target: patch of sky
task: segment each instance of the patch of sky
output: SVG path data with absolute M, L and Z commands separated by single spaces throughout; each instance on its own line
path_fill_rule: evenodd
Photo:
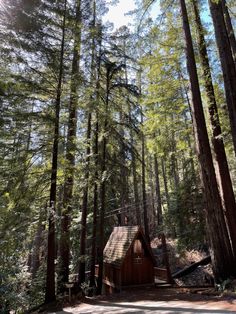
M 108 21 L 113 23 L 114 25 L 114 29 L 118 29 L 120 27 L 125 25 L 130 27 L 131 28 L 135 27 L 134 26 L 134 15 L 128 14 L 131 12 L 137 9 L 137 7 L 135 3 L 137 1 L 133 0 L 119 0 L 115 5 L 110 7 L 108 12 L 104 17 L 104 21 Z M 151 6 L 148 12 L 151 18 L 155 19 L 159 13 L 159 1 L 155 1 Z

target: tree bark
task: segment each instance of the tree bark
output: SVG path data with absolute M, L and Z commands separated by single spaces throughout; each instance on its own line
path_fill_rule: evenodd
M 85 260 L 86 248 L 86 237 L 87 229 L 86 225 L 87 219 L 88 194 L 89 183 L 90 159 L 90 154 L 91 148 L 90 150 L 91 130 L 91 119 L 92 115 L 90 111 L 88 114 L 87 131 L 87 141 L 86 158 L 85 175 L 84 179 L 85 185 L 83 193 L 82 210 L 81 224 L 80 245 L 80 251 L 79 272 L 79 282 L 80 286 L 84 281 L 85 283 L 85 272 L 86 264 Z
M 153 159 L 151 155 L 149 155 L 148 161 L 148 165 L 149 187 L 150 192 L 149 196 L 150 202 L 149 211 L 148 215 L 150 223 L 149 224 L 150 230 L 152 230 L 155 232 L 157 224 L 157 212 L 155 206 L 155 191 L 154 187 L 153 168 Z
M 198 8 L 196 0 L 192 0 L 193 5 L 196 24 L 198 39 L 198 44 L 201 64 L 203 69 L 204 77 L 204 83 L 207 96 L 208 100 L 208 108 L 210 117 L 212 132 L 213 133 L 212 142 L 215 154 L 215 157 L 219 173 L 219 175 L 217 176 L 221 190 L 222 198 L 222 203 L 226 217 L 229 232 L 232 246 L 235 257 L 236 255 L 236 207 L 235 198 L 230 175 L 225 149 L 223 141 L 220 123 L 217 106 L 213 85 L 212 80 L 210 67 L 208 57 L 204 35 L 204 31 L 201 22 Z
M 146 173 L 145 154 L 145 139 L 143 131 L 142 132 L 141 146 L 142 154 L 142 165 L 141 163 L 142 171 L 142 188 L 143 206 L 143 213 L 144 223 L 145 235 L 148 242 L 149 243 L 150 243 L 149 226 L 147 210 L 147 204 L 146 185 Z M 141 109 L 141 125 L 143 126 L 144 119 L 143 118 L 143 113 Z
M 136 222 L 138 226 L 142 226 L 142 222 L 140 212 L 140 203 L 139 192 L 137 175 L 136 158 L 135 146 L 134 133 L 133 128 L 131 127 L 130 131 L 131 151 L 131 164 L 133 184 L 134 199 L 135 207 L 136 218 Z M 132 108 L 130 102 L 129 104 L 129 122 L 131 126 L 132 126 Z
M 91 138 L 91 126 L 92 112 L 91 114 L 92 106 L 88 114 L 87 135 L 87 141 L 86 162 L 85 175 L 84 179 L 85 185 L 83 193 L 82 213 L 81 224 L 80 248 L 79 276 L 79 284 L 85 283 L 85 276 L 86 264 L 85 260 L 86 248 L 86 244 L 87 224 L 86 226 L 87 218 L 88 195 L 89 187 L 89 178 L 90 168 Z M 90 30 L 91 37 L 92 41 L 91 46 L 91 71 L 90 84 L 91 86 L 95 85 L 98 89 L 96 77 L 95 59 L 96 55 L 95 39 L 96 11 L 96 1 L 93 1 L 93 17 L 92 24 Z M 93 100 L 94 94 L 98 100 L 98 97 L 96 89 L 91 95 L 90 100 L 92 104 Z
M 158 225 L 162 225 L 163 220 L 162 213 L 161 193 L 160 190 L 159 172 L 159 165 L 158 160 L 156 155 L 156 153 L 154 157 L 154 161 L 155 179 L 155 188 L 156 192 L 157 214 L 157 221 Z
M 63 198 L 63 205 L 61 221 L 60 253 L 59 287 L 62 292 L 65 288 L 64 286 L 69 280 L 70 247 L 70 225 L 72 206 L 71 204 L 73 196 L 74 177 L 75 163 L 76 145 L 77 117 L 78 90 L 79 78 L 80 47 L 81 39 L 81 2 L 82 1 L 78 0 L 76 10 L 76 19 L 74 31 L 74 47 L 72 64 L 70 93 L 69 114 L 67 137 L 66 154 L 66 161 L 65 178 Z
M 170 208 L 170 200 L 168 186 L 166 171 L 164 158 L 161 158 L 161 163 L 162 171 L 164 186 L 165 191 L 165 195 L 167 206 L 167 210 L 171 209 Z
M 32 279 L 33 279 L 37 276 L 36 275 L 41 263 L 41 253 L 43 241 L 43 235 L 45 228 L 43 221 L 45 217 L 45 207 L 44 209 L 40 211 L 38 225 L 34 241 L 32 251 L 30 267 L 30 271 L 32 275 Z
M 222 5 L 225 21 L 226 26 L 230 43 L 232 52 L 235 65 L 236 68 L 236 40 L 233 27 L 232 25 L 231 18 L 229 13 L 227 4 L 225 0 L 222 0 Z
M 142 226 L 142 222 L 140 212 L 140 202 L 139 193 L 137 176 L 136 163 L 136 158 L 135 153 L 133 148 L 133 146 L 131 150 L 131 154 L 132 162 L 131 160 L 132 168 L 133 183 L 134 195 L 135 208 L 136 216 L 136 221 L 138 226 Z M 131 134 L 131 141 L 133 144 L 133 139 Z
M 108 108 L 109 104 L 110 84 L 112 75 L 112 71 L 113 63 L 106 63 L 106 88 L 105 109 L 105 113 L 103 131 L 104 132 L 102 144 L 101 162 L 101 166 L 102 180 L 100 190 L 100 200 L 101 200 L 99 228 L 99 245 L 98 247 L 99 265 L 98 281 L 97 288 L 97 294 L 101 294 L 102 290 L 103 278 L 103 260 L 104 238 L 104 222 L 106 194 L 106 178 L 103 177 L 106 171 L 107 149 L 107 141 L 108 121 Z
M 212 0 L 208 0 L 210 8 L 211 15 L 213 20 L 215 35 L 219 53 L 223 75 L 226 99 L 228 109 L 232 135 L 235 155 L 236 155 L 236 87 L 235 89 L 236 83 L 236 69 L 233 58 L 229 39 L 226 27 L 225 22 L 222 6 L 222 0 L 216 1 Z
M 101 184 L 100 194 L 101 206 L 100 211 L 99 232 L 99 245 L 98 247 L 99 265 L 98 283 L 97 292 L 99 294 L 101 294 L 102 290 L 103 276 L 103 259 L 104 239 L 104 225 L 105 207 L 106 189 L 106 185 L 105 178 L 103 178 L 103 180 Z M 107 155 L 106 148 L 107 144 L 107 140 L 104 136 L 102 148 L 102 173 L 104 176 L 106 169 L 106 153 Z M 107 124 L 107 122 L 105 122 L 105 127 Z
M 120 218 L 120 225 L 124 225 L 126 224 L 126 220 L 128 216 L 127 210 L 128 200 L 128 194 L 127 173 L 127 168 L 126 163 L 124 137 L 125 133 L 123 128 L 124 120 L 124 116 L 123 112 L 120 112 L 120 121 L 121 125 L 120 134 L 121 138 L 120 139 L 120 184 L 121 182 L 120 189 L 120 201 L 121 213 L 119 214 Z M 121 111 L 122 109 L 122 104 L 121 106 Z
M 95 287 L 95 274 L 96 252 L 97 224 L 98 202 L 98 158 L 99 148 L 98 150 L 99 145 L 98 141 L 99 133 L 99 123 L 98 118 L 99 120 L 98 112 L 99 100 L 100 78 L 100 72 L 101 50 L 101 35 L 98 39 L 99 49 L 99 54 L 97 60 L 97 65 L 96 89 L 95 93 L 96 101 L 96 121 L 94 135 L 94 153 L 95 159 L 94 163 L 95 169 L 94 177 L 93 206 L 93 216 L 92 239 L 91 250 L 90 273 L 90 277 L 89 279 L 90 283 L 90 287 Z M 93 25 L 95 30 L 96 22 L 96 0 L 94 0 L 93 5 L 94 12 L 94 16 Z
M 217 183 L 208 137 L 202 103 L 196 66 L 194 52 L 186 7 L 185 0 L 180 0 L 184 33 L 186 45 L 187 68 L 189 75 L 191 88 L 192 98 L 191 108 L 192 110 L 197 152 L 201 171 L 201 175 L 206 201 L 206 216 L 209 240 L 210 242 L 212 262 L 213 270 L 216 281 L 224 280 L 235 274 L 235 261 L 227 231 L 226 223 L 225 223 L 222 205 Z
M 120 197 L 121 199 L 120 206 L 121 204 L 121 212 L 120 216 L 121 224 L 122 225 L 128 224 L 129 219 L 130 219 L 128 211 L 128 207 L 129 199 L 128 194 L 129 196 L 128 175 L 128 171 L 126 161 L 126 154 L 125 135 L 125 131 L 124 126 L 126 121 L 125 120 L 124 106 L 121 102 L 120 115 L 120 161 L 121 159 L 120 168 L 121 193 Z M 127 36 L 123 36 L 122 41 L 123 62 L 125 66 L 124 71 L 124 75 L 125 85 L 128 85 L 127 59 L 127 51 L 126 44 Z M 127 105 L 127 107 L 130 107 L 129 102 L 130 102 L 129 97 L 129 93 L 125 98 L 126 100 L 125 105 Z
M 95 165 L 94 184 L 94 192 L 93 190 L 94 195 L 93 202 L 93 218 L 92 239 L 91 251 L 90 272 L 90 277 L 89 281 L 90 283 L 90 287 L 95 287 L 95 274 L 96 254 L 96 245 L 97 227 L 97 223 L 98 203 L 98 183 L 97 185 L 98 179 L 98 136 L 99 132 L 98 115 L 96 115 L 96 120 L 97 118 L 96 124 L 94 144 Z
M 64 51 L 65 41 L 65 28 L 66 18 L 67 0 L 64 0 L 64 13 L 62 25 L 62 35 L 60 53 L 60 61 L 58 81 L 56 93 L 55 110 L 55 116 L 54 133 L 52 153 L 51 182 L 50 190 L 49 211 L 49 219 L 48 236 L 47 259 L 46 287 L 45 298 L 45 303 L 53 302 L 56 298 L 55 289 L 55 212 L 56 200 L 57 178 L 58 150 L 59 134 L 60 107 L 61 103 L 62 82 L 63 74 Z
M 174 131 L 172 129 L 171 134 L 171 171 L 173 175 L 174 185 L 175 191 L 178 192 L 179 187 L 179 183 L 180 179 L 179 178 L 178 163 L 176 157 L 176 143 Z M 172 114 L 171 118 L 173 124 L 174 122 L 174 116 Z

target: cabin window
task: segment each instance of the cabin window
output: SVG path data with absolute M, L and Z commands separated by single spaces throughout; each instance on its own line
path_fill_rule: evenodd
M 144 253 L 143 246 L 142 247 L 142 242 L 138 239 L 136 239 L 134 243 L 133 249 L 133 253 L 135 258 L 139 257 L 143 257 Z

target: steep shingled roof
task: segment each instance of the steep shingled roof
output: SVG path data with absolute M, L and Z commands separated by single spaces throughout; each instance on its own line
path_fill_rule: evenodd
M 133 242 L 141 232 L 142 236 L 143 236 L 143 234 L 140 227 L 138 226 L 123 226 L 121 227 L 114 227 L 114 229 L 110 236 L 110 237 L 104 249 L 103 255 L 104 261 L 104 263 L 107 263 L 112 264 L 117 267 L 121 267 L 122 264 L 129 249 Z M 148 251 L 149 249 L 147 244 Z M 152 253 L 150 252 L 151 257 Z

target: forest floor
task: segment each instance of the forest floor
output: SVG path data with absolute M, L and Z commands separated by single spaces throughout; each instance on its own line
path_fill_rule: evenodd
M 207 314 L 225 314 L 236 313 L 236 300 L 228 296 L 227 297 L 208 295 L 197 293 L 191 289 L 181 288 L 161 288 L 150 287 L 146 288 L 132 289 L 121 291 L 123 292 L 111 295 L 93 298 L 86 298 L 79 304 L 64 307 L 62 310 L 58 311 L 45 312 L 45 313 L 56 314 L 75 314 L 79 313 L 84 314 L 101 314 L 105 313 L 110 314 L 130 314 L 134 313 L 139 314 L 153 313 L 164 314 L 192 314 L 196 313 Z
M 214 287 L 208 287 L 211 283 L 212 273 L 211 265 L 210 265 L 201 266 L 191 273 L 181 278 L 177 279 L 172 287 L 163 287 L 131 288 L 118 293 L 107 296 L 106 295 L 90 298 L 86 297 L 81 301 L 72 300 L 71 304 L 65 304 L 60 309 L 48 311 L 42 313 L 59 314 L 74 314 L 78 313 L 85 314 L 101 314 L 105 313 L 110 314 L 129 314 L 133 313 L 140 314 L 150 313 L 167 314 L 192 314 L 196 313 L 203 314 L 223 314 L 236 313 L 236 281 L 231 282 L 224 293 L 216 291 Z M 179 253 L 175 241 L 167 239 L 167 248 L 171 271 L 173 273 L 203 259 L 208 254 L 203 251 L 192 250 Z M 152 241 L 152 247 L 157 260 L 158 265 L 163 266 L 161 244 L 158 238 Z
M 170 268 L 172 274 L 189 266 L 194 263 L 198 262 L 203 259 L 208 255 L 205 251 L 201 250 L 191 249 L 193 250 L 178 250 L 177 241 L 172 239 L 166 239 L 167 249 Z M 207 264 L 209 265 L 200 266 L 194 271 L 187 275 L 181 278 L 175 280 L 176 285 L 181 286 L 208 286 L 213 283 L 213 274 L 211 264 Z M 166 267 L 163 260 L 162 247 L 160 239 L 156 238 L 152 240 L 151 245 L 158 267 Z

